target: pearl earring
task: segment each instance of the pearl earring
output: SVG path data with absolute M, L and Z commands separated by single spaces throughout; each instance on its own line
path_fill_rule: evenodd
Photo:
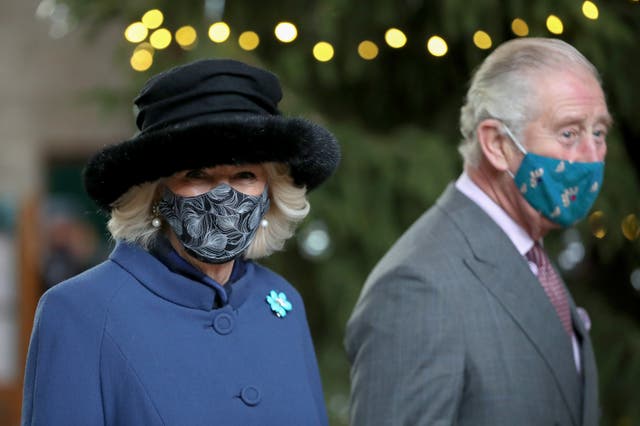
M 155 203 L 152 208 L 153 219 L 151 221 L 152 226 L 155 228 L 160 228 L 162 224 L 162 222 L 160 218 L 160 214 L 159 210 L 158 205 L 159 204 Z
M 260 225 L 263 228 L 267 228 L 269 224 L 269 221 L 266 219 L 262 219 Z

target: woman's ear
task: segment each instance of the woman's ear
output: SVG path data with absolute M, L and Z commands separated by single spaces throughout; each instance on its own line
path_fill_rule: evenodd
M 502 129 L 503 125 L 499 120 L 493 119 L 485 119 L 478 124 L 476 128 L 477 139 L 486 160 L 490 164 L 498 171 L 505 171 L 509 169 L 508 154 L 509 147 L 504 147 L 505 143 L 512 143 L 508 140 L 509 136 L 505 134 Z

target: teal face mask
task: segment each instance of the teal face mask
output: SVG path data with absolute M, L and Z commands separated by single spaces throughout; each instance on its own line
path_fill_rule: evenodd
M 549 220 L 564 227 L 571 226 L 586 216 L 596 199 L 603 181 L 604 162 L 573 162 L 537 155 L 526 151 L 508 128 L 504 126 L 505 131 L 524 156 L 521 164 L 515 176 L 509 172 L 523 196 L 531 206 Z

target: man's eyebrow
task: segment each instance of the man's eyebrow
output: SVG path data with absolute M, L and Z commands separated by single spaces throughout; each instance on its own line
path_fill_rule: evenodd
M 611 127 L 614 123 L 613 117 L 610 114 L 606 113 L 608 114 L 598 116 L 597 120 L 596 121 L 601 123 L 608 127 Z

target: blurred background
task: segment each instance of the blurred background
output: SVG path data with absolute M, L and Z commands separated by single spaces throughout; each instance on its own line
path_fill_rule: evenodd
M 25 354 L 37 300 L 48 287 L 106 258 L 112 246 L 105 229 L 106 219 L 84 195 L 80 175 L 87 157 L 102 146 L 127 139 L 135 133 L 132 100 L 146 79 L 168 67 L 206 57 L 229 57 L 270 69 L 280 76 L 285 95 L 281 108 L 285 114 L 307 117 L 325 124 L 339 137 L 344 159 L 335 177 L 311 196 L 312 212 L 286 250 L 262 262 L 290 280 L 303 293 L 320 364 L 331 425 L 348 425 L 349 366 L 342 347 L 344 326 L 369 271 L 386 250 L 460 172 L 458 115 L 472 70 L 501 42 L 515 37 L 552 36 L 568 41 L 582 51 L 600 70 L 615 124 L 609 138 L 605 186 L 590 216 L 576 228 L 558 231 L 546 240 L 578 304 L 588 309 L 593 325 L 591 331 L 599 367 L 603 425 L 640 426 L 640 3 L 632 0 L 585 1 L 579 0 L 449 0 L 445 1 L 327 0 L 320 1 L 128 0 L 3 0 L 0 10 L 0 404 L 0 425 L 18 425 Z

